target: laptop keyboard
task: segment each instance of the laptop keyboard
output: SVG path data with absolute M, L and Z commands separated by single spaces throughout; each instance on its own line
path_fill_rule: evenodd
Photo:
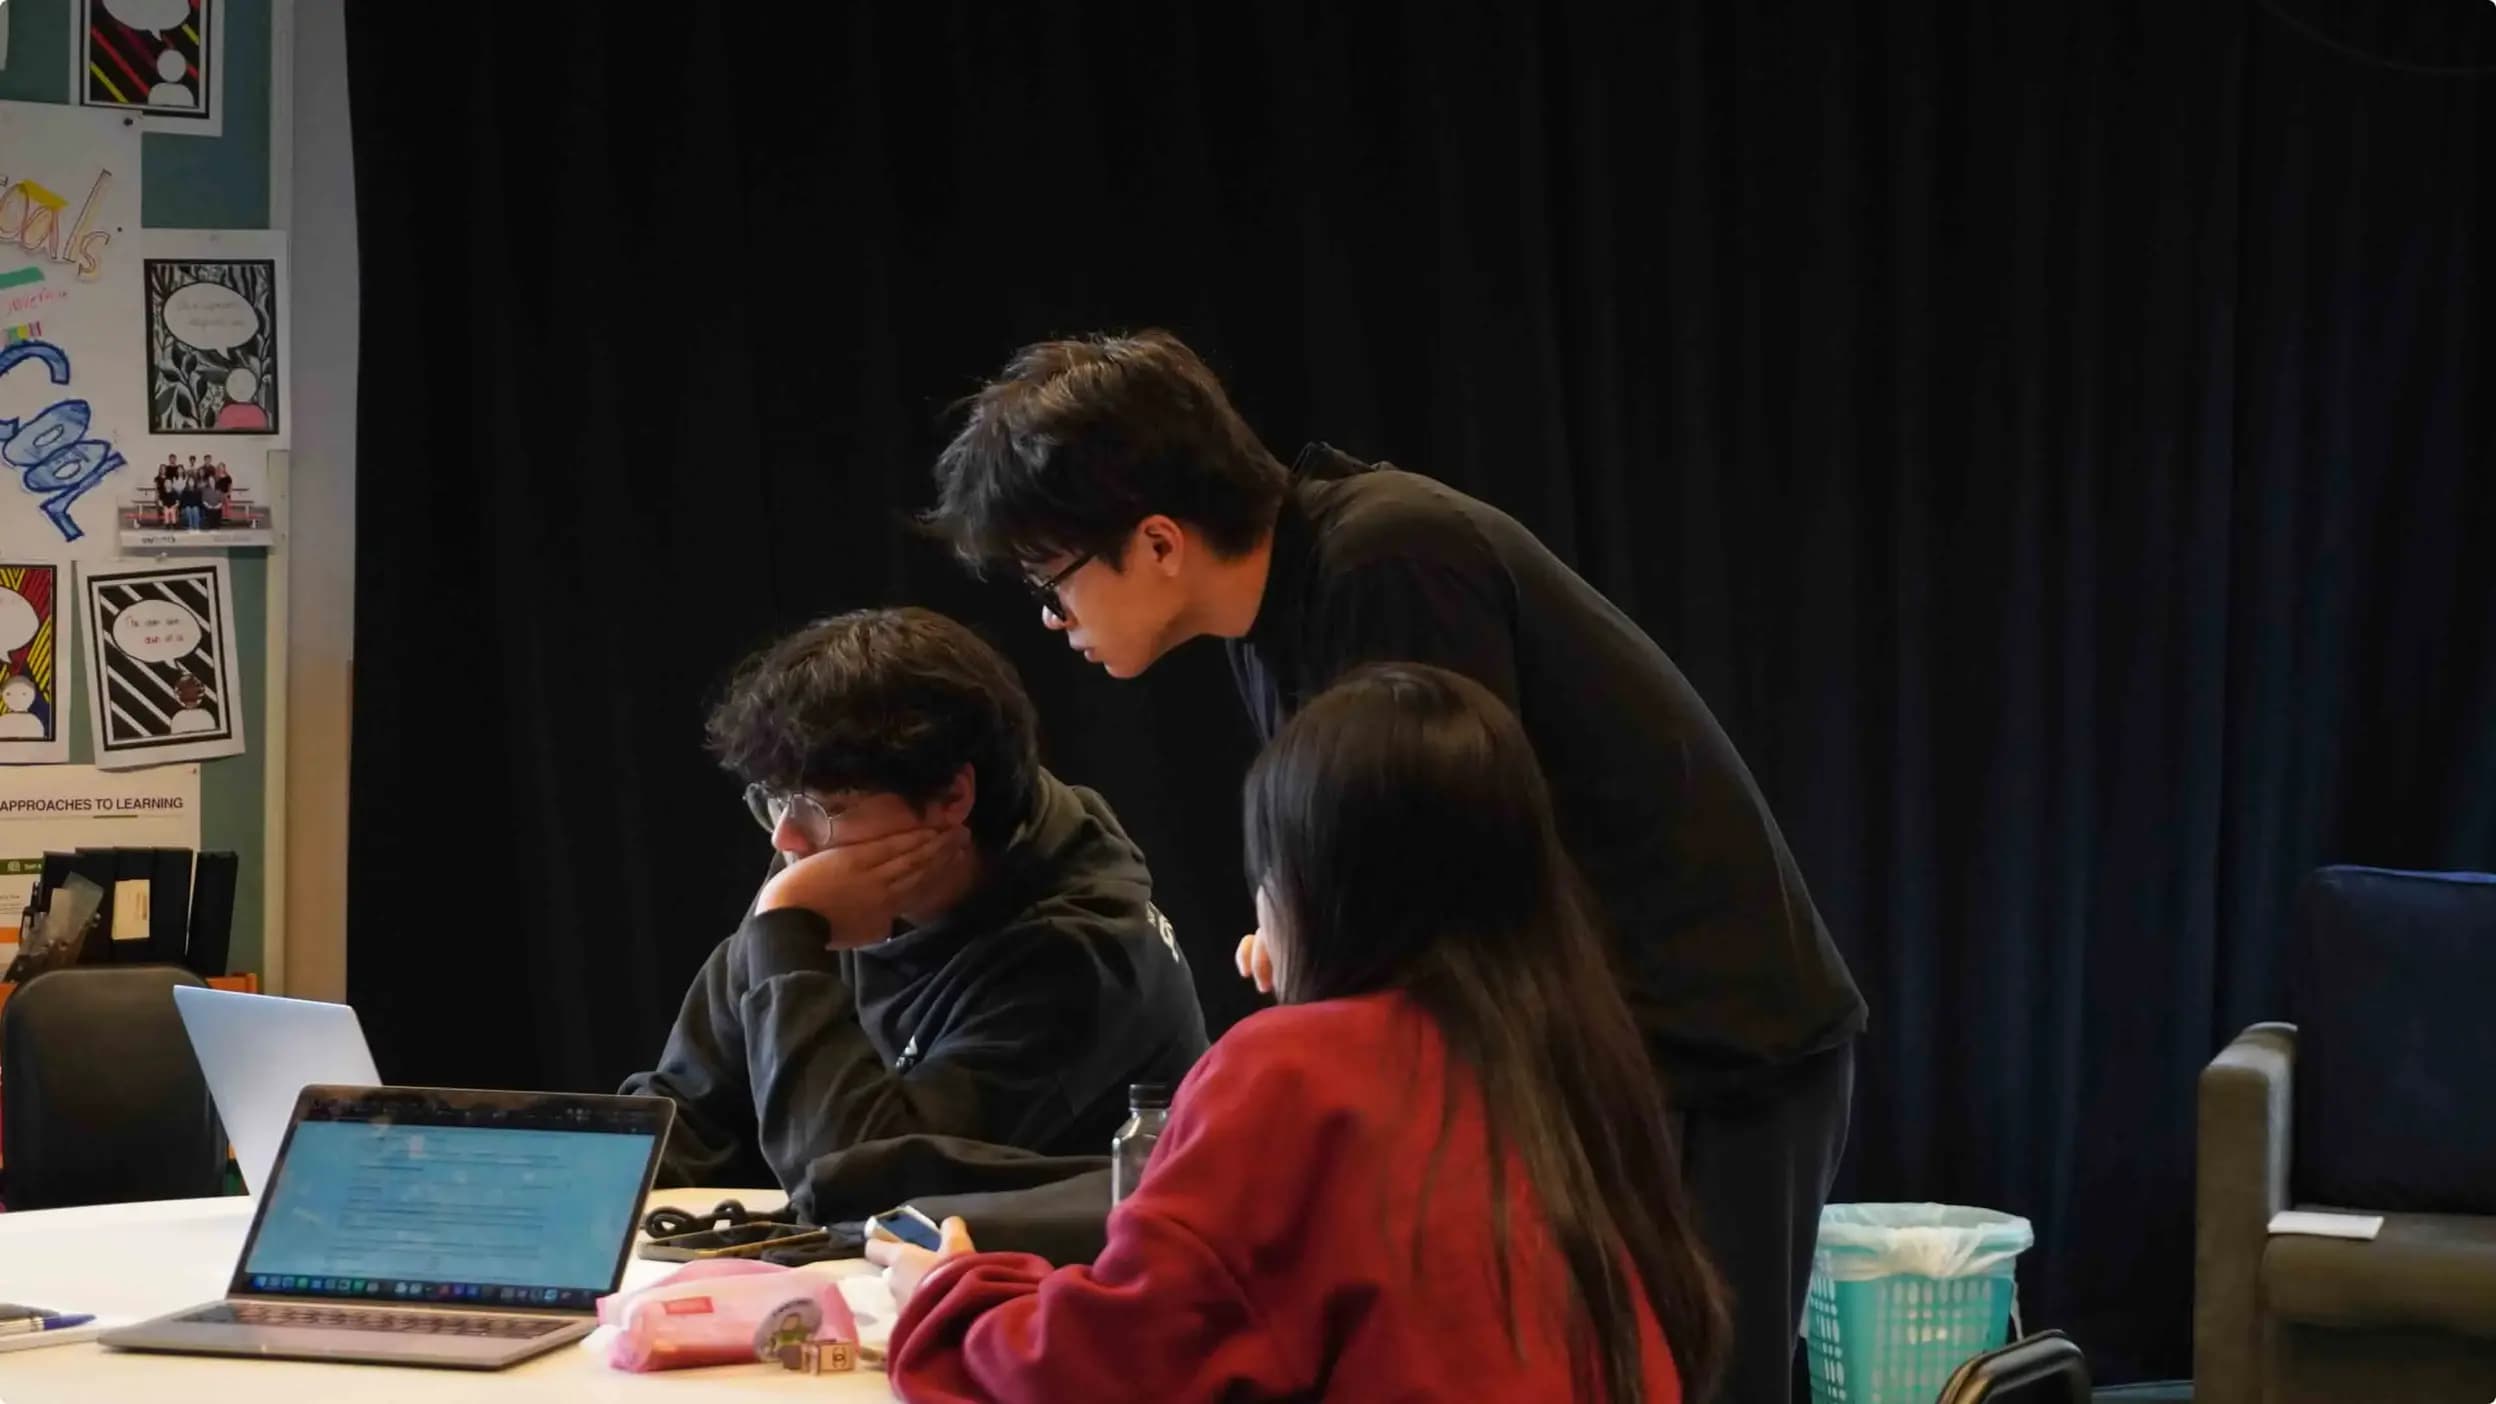
M 456 1313 L 415 1312 L 246 1301 L 214 1304 L 179 1318 L 185 1322 L 333 1329 L 420 1335 L 527 1339 L 541 1336 L 573 1324 L 563 1319 Z

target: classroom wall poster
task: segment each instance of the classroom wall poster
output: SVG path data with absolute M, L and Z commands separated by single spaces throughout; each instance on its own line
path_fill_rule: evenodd
M 64 563 L 0 560 L 0 764 L 58 763 L 68 759 L 69 686 L 76 670 L 65 665 L 65 625 L 70 616 L 61 606 L 68 597 L 69 571 Z
M 0 799 L 0 969 L 15 955 L 13 946 L 26 902 L 39 875 L 42 853 L 86 847 L 151 847 L 200 849 L 201 828 L 198 765 L 185 764 L 122 772 L 67 765 L 15 772 Z
M 148 434 L 125 445 L 131 468 L 114 489 L 120 545 L 129 552 L 274 545 L 275 528 L 270 455 L 283 452 L 288 437 L 286 236 L 280 232 L 147 230 L 143 235 L 143 384 Z
M 241 754 L 245 748 L 240 671 L 236 658 L 227 563 L 220 559 L 131 568 L 84 567 L 79 578 L 93 701 L 90 708 L 97 764 L 109 770 Z
M 133 118 L 54 105 L 0 102 L 0 556 L 96 559 L 115 552 L 114 490 L 130 470 L 124 444 L 145 429 L 134 338 L 141 324 L 140 135 Z
M 71 34 L 71 91 L 78 106 L 134 115 L 152 132 L 214 137 L 221 135 L 225 104 L 222 0 L 74 0 L 77 23 Z
M 150 231 L 144 235 L 143 273 L 147 368 L 148 432 L 152 435 L 249 436 L 284 444 L 282 309 L 285 235 L 263 231 Z

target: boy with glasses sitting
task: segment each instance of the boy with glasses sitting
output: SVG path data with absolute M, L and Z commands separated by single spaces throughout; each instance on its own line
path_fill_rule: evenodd
M 744 664 L 708 723 L 710 744 L 726 768 L 747 781 L 746 802 L 779 854 L 743 925 L 715 949 L 694 981 L 655 1070 L 626 1079 L 623 1092 L 670 1096 L 680 1107 L 660 1171 L 663 1183 L 797 1186 L 816 1157 L 880 1138 L 928 1132 L 1052 1153 L 1102 1154 L 1125 1115 L 1130 1082 L 1177 1083 L 1207 1044 L 1189 970 L 1152 896 L 1145 860 L 1099 795 L 1063 784 L 1038 764 L 1033 709 L 1009 663 L 963 625 L 923 609 L 856 611 L 811 625 Z

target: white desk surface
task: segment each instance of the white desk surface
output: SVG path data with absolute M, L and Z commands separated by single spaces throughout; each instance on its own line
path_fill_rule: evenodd
M 117 1352 L 87 1342 L 0 1353 L 0 1404 L 121 1404 L 125 1401 L 178 1401 L 182 1404 L 318 1404 L 337 1399 L 363 1404 L 496 1398 L 608 1401 L 783 1399 L 884 1400 L 892 1397 L 881 1370 L 811 1377 L 761 1363 L 638 1374 L 615 1370 L 576 1342 L 503 1371 L 487 1372 Z M 235 1197 L 0 1214 L 0 1298 L 95 1314 L 118 1324 L 220 1299 L 250 1223 L 252 1200 Z M 779 1191 L 693 1189 L 659 1191 L 650 1200 L 698 1212 L 732 1196 L 758 1212 L 786 1203 Z M 662 1277 L 677 1265 L 634 1258 L 626 1270 L 627 1289 Z M 864 1262 L 832 1268 L 839 1272 L 871 1270 Z

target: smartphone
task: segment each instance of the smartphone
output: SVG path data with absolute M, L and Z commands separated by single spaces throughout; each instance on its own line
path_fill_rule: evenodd
M 893 1238 L 934 1252 L 941 1247 L 942 1239 L 940 1226 L 912 1206 L 904 1205 L 872 1217 L 868 1222 L 871 1230 L 879 1230 Z

